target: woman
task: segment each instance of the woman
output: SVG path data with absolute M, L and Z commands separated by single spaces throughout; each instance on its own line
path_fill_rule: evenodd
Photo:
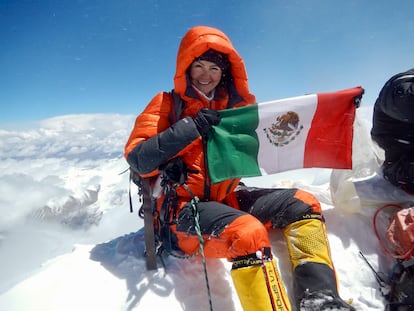
M 306 310 L 327 310 L 331 307 L 336 307 L 340 310 L 355 310 L 338 297 L 336 279 L 319 202 L 310 194 L 297 189 L 266 189 L 252 188 L 241 185 L 239 179 L 231 179 L 215 184 L 210 183 L 205 155 L 207 139 L 212 126 L 220 122 L 219 110 L 256 104 L 255 97 L 249 91 L 244 62 L 226 35 L 215 28 L 198 26 L 189 30 L 180 43 L 174 80 L 174 94 L 163 92 L 156 95 L 136 120 L 135 126 L 125 147 L 125 156 L 132 169 L 143 178 L 151 178 L 157 196 L 157 209 L 164 234 L 164 242 L 171 248 L 180 250 L 188 254 L 195 254 L 200 246 L 197 234 L 192 199 L 197 197 L 201 200 L 196 205 L 199 224 L 204 241 L 203 245 L 205 257 L 226 258 L 233 263 L 231 274 L 242 305 L 245 310 L 290 310 L 291 306 L 272 256 L 267 230 L 271 228 L 282 228 L 285 235 L 293 268 L 295 304 Z M 160 181 L 160 177 L 164 192 L 156 192 Z

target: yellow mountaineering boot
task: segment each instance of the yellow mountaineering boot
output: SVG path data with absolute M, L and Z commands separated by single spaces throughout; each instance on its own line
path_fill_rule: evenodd
M 270 248 L 259 254 L 260 259 L 256 254 L 253 254 L 236 258 L 233 262 L 233 266 L 231 271 L 231 275 L 242 306 L 244 311 L 291 311 L 291 306 L 281 278 L 277 268 L 275 259 L 271 257 Z
M 310 262 L 314 262 L 328 265 L 332 270 L 333 268 L 328 239 L 326 233 L 326 228 L 324 223 L 318 219 L 308 219 L 296 221 L 284 228 L 284 234 L 286 239 L 293 270 L 298 266 L 304 263 Z
M 292 223 L 284 229 L 284 234 L 286 238 L 290 257 L 293 266 L 294 294 L 295 294 L 297 310 L 323 311 L 324 310 L 356 310 L 344 302 L 339 296 L 337 288 L 337 281 L 333 264 L 331 258 L 330 250 L 324 222 L 318 219 L 306 219 Z

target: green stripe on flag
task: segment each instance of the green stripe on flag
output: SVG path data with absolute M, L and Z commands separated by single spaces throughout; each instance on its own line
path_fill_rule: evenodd
M 257 160 L 257 156 L 259 147 L 256 131 L 258 124 L 258 105 L 251 105 L 243 107 L 223 110 L 220 111 L 222 119 L 218 125 L 213 127 L 213 132 L 210 136 L 207 142 L 207 156 L 210 178 L 212 183 L 216 183 L 231 178 L 237 178 L 241 176 L 248 177 L 261 175 Z

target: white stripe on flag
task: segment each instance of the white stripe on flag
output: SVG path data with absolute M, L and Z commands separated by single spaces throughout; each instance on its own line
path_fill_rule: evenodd
M 285 171 L 302 167 L 304 162 L 305 144 L 312 121 L 316 110 L 318 98 L 316 94 L 308 95 L 261 103 L 258 106 L 259 120 L 259 124 L 256 131 L 259 141 L 258 163 L 260 168 L 264 174 Z

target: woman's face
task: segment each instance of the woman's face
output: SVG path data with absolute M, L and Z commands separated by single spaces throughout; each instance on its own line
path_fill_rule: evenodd
M 203 60 L 195 60 L 190 67 L 190 79 L 192 84 L 206 95 L 209 96 L 214 89 L 216 88 L 220 81 L 222 76 L 222 72 L 221 68 L 217 65 L 215 63 Z

